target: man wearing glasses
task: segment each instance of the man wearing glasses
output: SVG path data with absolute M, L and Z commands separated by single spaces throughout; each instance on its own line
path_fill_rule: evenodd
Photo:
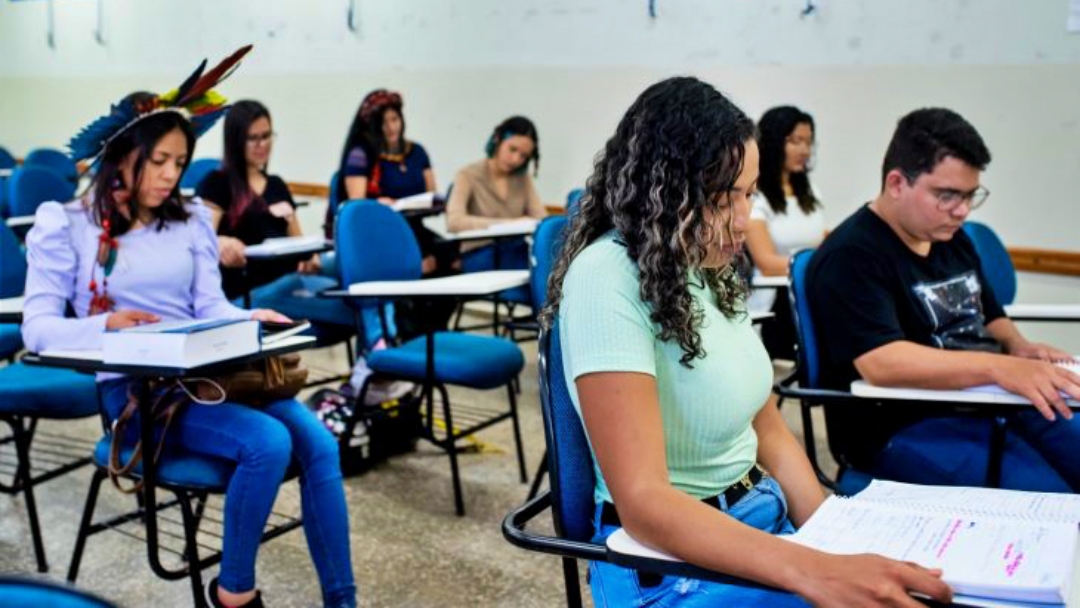
M 1080 420 L 1073 420 L 1060 391 L 1080 400 L 1080 377 L 1052 363 L 1071 357 L 1065 352 L 1026 340 L 1006 315 L 984 278 L 974 246 L 961 228 L 970 213 L 984 203 L 989 193 L 979 182 L 991 156 L 978 132 L 964 118 L 948 109 L 917 109 L 899 121 L 882 166 L 882 189 L 878 197 L 842 223 L 814 254 L 806 274 L 807 296 L 820 346 L 821 386 L 845 391 L 860 377 L 878 386 L 948 389 L 997 384 L 1032 401 L 1033 405 L 1009 421 L 1001 486 L 1016 489 L 1068 492 L 1080 491 L 1080 462 L 1075 450 L 1080 444 Z M 991 419 L 926 417 L 911 407 L 826 408 L 830 442 L 854 467 L 879 477 L 926 484 L 983 485 L 986 475 Z

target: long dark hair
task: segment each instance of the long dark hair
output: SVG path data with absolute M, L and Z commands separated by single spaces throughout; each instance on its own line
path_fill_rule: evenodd
M 746 287 L 734 264 L 714 270 L 701 267 L 718 235 L 706 217 L 718 208 L 717 198 L 731 191 L 742 169 L 746 143 L 754 137 L 754 124 L 741 110 L 710 85 L 690 77 L 678 77 L 659 82 L 646 89 L 631 106 L 596 161 L 577 211 L 570 219 L 565 243 L 553 268 L 548 285 L 549 301 L 540 318 L 549 329 L 561 302 L 563 279 L 578 253 L 613 229 L 640 271 L 640 298 L 651 308 L 651 320 L 660 326 L 658 339 L 677 341 L 683 352 L 681 363 L 689 368 L 693 359 L 705 356 L 698 330 L 705 314 L 694 302 L 689 286 L 691 273 L 716 293 L 720 311 L 730 318 L 743 313 Z
M 372 168 L 379 160 L 379 155 L 391 148 L 390 143 L 385 141 L 382 129 L 385 113 L 389 110 L 396 110 L 401 120 L 401 132 L 397 146 L 402 154 L 408 154 L 410 145 L 405 136 L 406 125 L 400 96 L 396 96 L 398 102 L 392 102 L 375 105 L 369 112 L 365 113 L 365 106 L 370 105 L 372 98 L 378 95 L 385 97 L 396 95 L 384 89 L 378 89 L 366 95 L 358 108 L 351 125 L 342 150 L 338 167 L 339 171 L 335 185 L 339 201 L 347 200 L 347 192 L 345 188 L 345 177 L 342 171 L 352 150 L 359 147 L 364 151 Z
M 780 106 L 768 110 L 762 117 L 758 125 L 758 139 L 760 154 L 758 190 L 765 196 L 772 210 L 778 214 L 787 214 L 787 203 L 782 184 L 782 174 L 785 168 L 787 139 L 800 124 L 808 124 L 813 134 L 815 130 L 813 118 L 808 114 L 793 106 Z M 820 205 L 811 188 L 807 171 L 789 173 L 789 181 L 800 209 L 806 214 L 810 214 Z
M 258 101 L 250 100 L 241 100 L 231 105 L 224 121 L 224 151 L 222 169 L 227 179 L 231 196 L 231 203 L 227 216 L 228 224 L 231 228 L 235 228 L 240 219 L 249 208 L 266 207 L 266 202 L 251 187 L 249 182 L 246 152 L 248 135 L 251 125 L 260 118 L 271 119 L 268 109 Z
M 540 152 L 538 131 L 533 122 L 525 116 L 513 116 L 503 121 L 495 127 L 485 146 L 485 152 L 488 158 L 494 157 L 500 144 L 507 139 L 514 136 L 524 136 L 530 138 L 534 144 L 533 154 L 520 166 L 513 173 L 523 173 L 527 171 L 529 164 L 533 163 L 533 173 L 534 177 L 538 174 L 540 159 Z
M 137 198 L 145 162 L 150 158 L 157 143 L 166 135 L 176 129 L 180 129 L 187 143 L 187 157 L 190 162 L 195 146 L 195 136 L 189 121 L 177 112 L 162 111 L 143 118 L 113 138 L 106 147 L 99 162 L 97 171 L 89 188 L 92 211 L 95 223 L 101 227 L 107 219 L 110 227 L 109 234 L 114 237 L 124 234 L 130 229 L 136 217 Z M 190 216 L 181 199 L 178 180 L 172 191 L 162 205 L 152 210 L 157 223 L 156 230 L 162 230 L 168 221 L 185 221 Z M 124 184 L 120 164 L 134 150 L 138 150 L 133 168 L 134 184 Z M 131 189 L 131 197 L 123 210 L 114 197 L 115 191 L 123 188 Z M 154 97 L 151 93 L 137 92 L 127 96 L 138 104 Z

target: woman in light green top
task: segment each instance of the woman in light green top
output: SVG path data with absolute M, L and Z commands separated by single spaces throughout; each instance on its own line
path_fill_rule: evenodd
M 581 414 L 597 466 L 595 540 L 601 542 L 622 524 L 636 540 L 703 567 L 756 581 L 784 591 L 753 589 L 674 577 L 653 577 L 598 561 L 590 565 L 593 596 L 597 606 L 806 606 L 916 606 L 910 591 L 948 602 L 951 593 L 938 572 L 876 556 L 833 556 L 775 538 L 806 521 L 824 499 L 808 461 L 774 406 L 765 407 L 773 370 L 745 312 L 746 287 L 736 271 L 758 174 L 758 151 L 751 120 L 713 87 L 693 78 L 672 78 L 648 88 L 630 108 L 599 158 L 552 274 L 545 325 L 558 318 L 565 369 L 575 406 Z

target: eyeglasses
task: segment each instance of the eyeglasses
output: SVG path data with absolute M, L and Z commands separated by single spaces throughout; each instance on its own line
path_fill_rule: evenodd
M 969 192 L 964 192 L 953 189 L 948 189 L 930 188 L 937 200 L 939 210 L 945 212 L 950 212 L 954 210 L 962 204 L 966 203 L 969 210 L 974 210 L 980 207 L 986 200 L 990 193 L 985 187 L 981 186 Z
M 245 138 L 248 145 L 255 146 L 273 141 L 276 137 L 277 133 L 272 131 L 264 133 L 249 135 Z

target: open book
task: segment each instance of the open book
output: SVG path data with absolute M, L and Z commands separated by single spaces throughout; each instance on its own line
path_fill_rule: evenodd
M 977 488 L 924 486 L 875 480 L 867 489 L 852 498 L 830 497 L 797 533 L 783 538 L 824 551 L 839 554 L 874 553 L 943 570 L 943 577 L 959 597 L 992 600 L 980 605 L 1063 605 L 1070 597 L 1076 566 L 1080 496 Z
M 390 207 L 398 212 L 410 210 L 423 209 L 430 209 L 434 204 L 436 196 L 434 192 L 425 192 L 423 193 L 397 199 Z

